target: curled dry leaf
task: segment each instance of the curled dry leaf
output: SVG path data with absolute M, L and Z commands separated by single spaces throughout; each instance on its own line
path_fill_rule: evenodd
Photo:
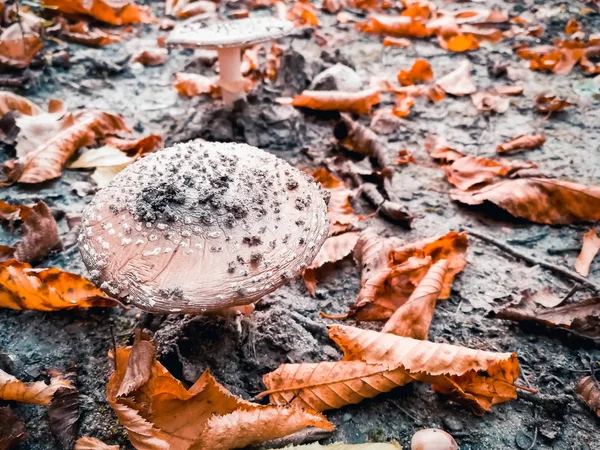
M 33 59 L 43 47 L 43 42 L 37 34 L 29 30 L 26 26 L 23 28 L 21 23 L 15 22 L 2 31 L 0 35 L 0 66 L 5 66 L 13 68 L 22 69 L 27 68 Z M 24 30 L 25 34 L 21 31 Z
M 454 35 L 447 38 L 443 35 L 438 35 L 438 41 L 441 47 L 447 50 L 455 52 L 463 52 L 475 50 L 480 49 L 479 40 L 472 34 L 466 34 L 460 33 L 455 35 Z
M 386 47 L 392 47 L 407 48 L 411 46 L 412 45 L 410 41 L 411 40 L 409 40 L 405 38 L 397 38 L 389 36 L 386 36 L 383 41 L 383 46 Z
M 596 413 L 596 415 L 600 417 L 600 388 L 598 387 L 599 383 L 593 376 L 586 376 L 579 381 L 576 386 L 576 391 L 579 398 L 585 402 L 592 411 Z
M 421 19 L 403 15 L 397 16 L 374 14 L 369 16 L 367 21 L 355 24 L 357 30 L 368 33 L 383 34 L 399 37 L 411 37 L 420 38 L 427 37 L 433 34 L 433 31 L 427 28 Z
M 30 206 L 12 206 L 0 200 L 0 219 L 8 220 L 12 223 L 16 220 L 21 220 L 22 239 L 18 243 L 12 257 L 10 258 L 4 258 L 0 257 L 0 262 L 9 259 L 14 258 L 22 262 L 36 262 L 40 260 L 52 250 L 58 248 L 62 245 L 58 231 L 56 222 L 49 207 L 42 201 Z
M 104 443 L 98 439 L 91 437 L 86 436 L 78 439 L 75 444 L 73 450 L 119 450 L 119 445 L 108 445 Z
M 52 311 L 96 307 L 115 307 L 118 303 L 109 297 L 97 288 L 89 281 L 79 275 L 62 271 L 56 268 L 40 269 L 32 269 L 29 264 L 19 262 L 14 260 L 0 262 L 0 285 L 4 288 L 0 292 L 0 307 L 18 310 Z
M 187 4 L 178 10 L 176 16 L 181 19 L 185 19 L 196 16 L 203 15 L 207 18 L 214 14 L 216 10 L 216 5 L 212 2 L 204 0 L 197 0 L 199 1 L 194 1 Z
M 24 403 L 34 404 L 46 406 L 50 404 L 56 391 L 61 388 L 70 387 L 70 382 L 64 379 L 59 375 L 55 376 L 50 380 L 50 384 L 41 381 L 32 383 L 25 383 L 19 380 L 15 377 L 1 370 L 0 371 L 0 400 L 13 401 Z
M 51 9 L 55 9 L 65 14 L 84 15 L 91 17 L 99 21 L 115 25 L 121 25 L 133 23 L 150 23 L 154 21 L 152 16 L 148 7 L 136 5 L 133 0 L 43 0 L 42 4 Z
M 413 96 L 402 94 L 396 94 L 396 99 L 397 103 L 396 106 L 392 111 L 393 114 L 398 117 L 407 117 L 410 113 L 411 109 L 414 104 L 415 100 Z
M 573 34 L 581 30 L 582 28 L 580 24 L 574 19 L 569 19 L 565 27 L 565 33 L 569 35 Z
M 377 212 L 381 215 L 393 221 L 401 223 L 409 228 L 413 219 L 404 209 L 402 205 L 396 202 L 385 199 L 378 189 L 376 185 L 372 183 L 363 183 L 360 189 L 363 195 L 373 206 L 377 208 Z
M 24 424 L 19 418 L 14 415 L 9 407 L 5 406 L 0 408 L 0 449 L 11 449 L 16 448 L 26 439 L 26 432 Z
M 286 17 L 288 21 L 294 22 L 296 26 L 319 26 L 319 21 L 316 8 L 311 2 L 297 0 L 293 2 L 292 7 L 287 13 Z
M 330 199 L 328 205 L 328 215 L 330 223 L 330 234 L 336 234 L 346 231 L 357 224 L 361 217 L 355 215 L 351 204 L 349 200 L 355 193 L 346 187 L 345 183 L 338 179 L 325 169 L 319 168 L 314 171 L 312 175 L 316 182 L 319 182 L 330 194 Z
M 588 186 L 576 183 L 549 178 L 526 178 L 505 180 L 467 192 L 453 190 L 450 194 L 452 199 L 468 205 L 480 205 L 487 201 L 507 211 L 513 216 L 523 218 L 537 223 L 554 224 L 566 224 L 600 220 L 600 186 Z
M 156 47 L 158 48 L 146 49 L 141 51 L 132 57 L 132 61 L 139 63 L 145 66 L 158 66 L 164 64 L 168 56 L 168 49 Z
M 436 84 L 444 90 L 448 94 L 459 96 L 469 95 L 474 93 L 477 89 L 474 84 L 471 77 L 471 65 L 469 61 L 465 60 L 459 64 L 459 66 L 453 71 L 436 80 Z
M 526 150 L 535 149 L 541 147 L 545 143 L 546 139 L 543 135 L 538 135 L 534 134 L 532 135 L 521 135 L 505 143 L 498 145 L 497 150 L 498 153 L 513 153 L 520 150 Z
M 402 86 L 407 86 L 415 84 L 421 82 L 428 82 L 432 80 L 434 75 L 430 64 L 425 60 L 421 59 L 417 59 L 414 63 L 410 70 L 402 70 L 398 73 L 397 77 L 399 82 Z
M 106 32 L 97 28 L 90 28 L 88 23 L 81 21 L 74 24 L 69 24 L 65 21 L 62 27 L 62 35 L 66 40 L 80 44 L 93 47 L 100 47 L 121 41 L 121 37 Z
M 77 422 L 79 418 L 79 405 L 78 398 L 79 394 L 75 385 L 76 375 L 74 368 L 65 374 L 65 379 L 69 381 L 70 385 L 58 389 L 55 393 L 48 411 L 50 429 L 57 439 L 61 444 L 62 448 L 69 449 L 73 448 L 77 434 Z
M 24 97 L 14 94 L 9 91 L 0 91 L 0 117 L 11 111 L 17 111 L 22 114 L 30 116 L 38 115 L 43 113 L 43 110 L 37 105 Z
M 492 405 L 517 398 L 514 384 L 519 372 L 519 366 L 515 353 L 495 353 L 444 344 L 440 344 L 345 326 L 331 326 L 329 335 L 344 352 L 343 360 L 335 362 L 328 361 L 316 363 L 283 364 L 275 371 L 264 376 L 263 381 L 267 389 L 261 396 L 269 395 L 271 404 L 298 406 L 312 410 L 321 411 L 356 403 L 416 380 L 431 383 L 435 391 L 451 396 L 457 401 L 469 405 L 477 412 L 488 411 Z
M 441 292 L 443 287 L 443 281 L 449 265 L 447 260 L 443 259 L 432 265 L 424 277 L 404 304 L 398 308 L 386 323 L 382 330 L 382 332 L 423 340 L 427 339 L 428 333 L 433 316 L 437 299 Z
M 302 107 L 317 110 L 348 112 L 359 114 L 370 114 L 373 105 L 378 104 L 381 100 L 380 93 L 376 90 L 365 90 L 356 92 L 336 91 L 306 91 L 296 96 L 289 102 L 285 99 L 284 103 L 288 103 L 296 107 Z
M 565 100 L 560 99 L 555 96 L 548 96 L 540 95 L 535 100 L 536 104 L 535 108 L 537 112 L 546 113 L 548 118 L 552 113 L 561 111 L 565 109 L 574 105 L 574 104 L 569 102 Z
M 595 230 L 592 229 L 585 233 L 583 237 L 583 243 L 581 251 L 575 263 L 575 269 L 581 276 L 588 276 L 591 263 L 600 249 L 600 239 Z
M 249 402 L 234 396 L 222 386 L 206 371 L 190 389 L 185 389 L 156 359 L 155 346 L 144 335 L 139 335 L 132 348 L 118 348 L 116 354 L 116 369 L 108 382 L 107 397 L 121 424 L 126 428 L 132 444 L 139 450 L 175 449 L 214 450 L 223 450 L 242 447 L 285 436 L 309 426 L 313 426 L 329 430 L 334 428 L 322 415 L 291 407 L 265 406 Z
M 472 101 L 478 111 L 483 112 L 489 112 L 493 111 L 499 113 L 503 113 L 507 111 L 510 105 L 509 99 L 493 92 L 474 92 L 471 96 Z
M 215 96 L 220 90 L 218 83 L 218 76 L 214 76 L 210 77 L 191 73 L 180 73 L 176 73 L 176 79 L 173 85 L 180 95 L 188 97 L 205 94 L 211 95 Z

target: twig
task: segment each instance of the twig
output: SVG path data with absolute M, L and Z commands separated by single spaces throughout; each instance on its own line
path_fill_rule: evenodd
M 113 359 L 115 372 L 117 372 L 117 345 L 114 330 L 114 326 L 110 324 L 110 331 L 113 348 L 113 354 L 114 358 Z
M 532 450 L 535 446 L 537 442 L 538 432 L 537 420 L 538 416 L 537 408 L 534 405 L 534 419 L 536 422 L 533 439 L 531 445 L 525 450 Z
M 529 264 L 539 266 L 562 276 L 580 284 L 596 292 L 600 292 L 600 286 L 576 273 L 569 270 L 544 261 L 541 261 L 523 254 L 509 246 L 490 237 L 464 227 L 462 230 L 475 237 L 496 247 L 506 253 Z
M 281 438 L 275 439 L 265 442 L 259 446 L 251 446 L 251 448 L 283 448 L 291 445 L 298 446 L 307 443 L 327 438 L 332 435 L 332 431 L 325 430 L 314 428 L 308 428 Z
M 539 390 L 534 389 L 529 387 L 524 386 L 514 383 L 513 386 L 518 389 L 535 394 L 539 393 Z
M 578 284 L 577 284 L 573 286 L 573 287 L 565 296 L 561 301 L 560 303 L 556 305 L 557 307 L 561 305 L 567 301 L 569 299 L 576 293 L 583 288 L 582 287 L 582 286 Z

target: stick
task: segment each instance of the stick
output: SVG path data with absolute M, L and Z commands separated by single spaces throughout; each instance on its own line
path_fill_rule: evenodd
M 531 257 L 523 254 L 511 247 L 490 237 L 464 227 L 462 230 L 475 237 L 496 247 L 506 253 L 531 265 L 537 265 L 554 273 L 562 276 L 580 284 L 595 292 L 600 292 L 600 286 L 576 273 L 569 270 Z

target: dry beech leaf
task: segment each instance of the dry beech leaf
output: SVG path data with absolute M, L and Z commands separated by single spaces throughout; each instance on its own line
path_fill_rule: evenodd
M 447 50 L 455 52 L 463 52 L 475 50 L 479 49 L 480 45 L 478 39 L 472 34 L 465 34 L 460 33 L 447 37 L 447 38 L 443 35 L 438 35 L 438 41 L 441 47 Z
M 384 239 L 367 230 L 361 236 L 354 254 L 362 269 L 361 278 L 361 288 L 355 303 L 350 309 L 348 316 L 354 317 L 358 320 L 387 320 L 401 306 L 408 300 L 431 266 L 441 259 L 448 259 L 449 267 L 444 278 L 440 299 L 449 298 L 452 282 L 455 276 L 464 269 L 466 262 L 467 237 L 465 233 L 451 232 L 444 236 L 440 236 L 409 244 L 400 244 L 397 239 Z
M 216 9 L 216 5 L 212 2 L 203 0 L 193 1 L 178 9 L 176 16 L 181 19 L 185 19 L 203 14 L 207 19 L 211 15 L 215 13 Z
M 580 275 L 588 277 L 590 266 L 596 255 L 600 249 L 600 239 L 595 230 L 592 229 L 585 233 L 583 237 L 583 243 L 581 251 L 575 263 L 575 269 Z
M 32 32 L 25 25 L 24 29 L 22 23 L 16 22 L 4 29 L 0 35 L 0 66 L 7 66 L 12 68 L 23 69 L 29 66 L 33 59 L 43 47 L 43 42 L 37 34 Z M 21 31 L 24 30 L 25 34 Z
M 96 307 L 115 307 L 118 303 L 109 297 L 97 288 L 89 281 L 79 275 L 62 271 L 56 268 L 40 269 L 32 269 L 29 264 L 19 262 L 14 260 L 0 262 L 0 286 L 4 287 L 0 293 L 0 307 L 18 310 L 52 311 Z
M 116 35 L 107 33 L 104 31 L 97 28 L 90 28 L 88 23 L 81 21 L 74 24 L 63 23 L 61 34 L 66 40 L 83 45 L 94 47 L 100 47 L 121 41 L 121 37 Z
M 600 389 L 598 386 L 598 381 L 594 380 L 591 376 L 586 376 L 577 383 L 576 390 L 578 397 L 582 399 L 595 414 L 600 417 Z
M 55 9 L 65 14 L 80 15 L 85 15 L 93 18 L 99 21 L 115 25 L 121 25 L 135 23 L 149 23 L 153 22 L 153 18 L 148 7 L 136 5 L 133 0 L 43 0 L 42 4 L 51 9 Z
M 105 141 L 107 145 L 115 147 L 131 156 L 142 156 L 155 151 L 163 147 L 163 139 L 160 135 L 152 134 L 144 137 L 127 139 L 114 137 L 107 137 Z
M 50 385 L 43 382 L 25 383 L 19 380 L 15 377 L 0 370 L 0 400 L 11 401 L 48 406 L 52 400 L 55 393 L 58 389 L 70 386 L 70 382 L 64 379 L 58 375 L 50 379 Z
M 579 335 L 596 340 L 600 340 L 600 297 L 593 297 L 579 302 L 551 308 L 547 308 L 536 303 L 535 298 L 529 291 L 524 291 L 519 299 L 490 313 L 491 317 L 522 322 L 532 322 L 542 324 L 549 327 L 565 328 Z
M 536 104 L 535 108 L 537 112 L 543 113 L 547 113 L 547 117 L 551 116 L 552 113 L 561 111 L 565 109 L 574 105 L 574 104 L 564 100 L 560 99 L 555 96 L 548 96 L 540 95 L 535 100 Z
M 409 40 L 405 38 L 397 38 L 389 36 L 386 36 L 383 41 L 383 46 L 386 47 L 392 47 L 407 48 L 411 46 L 412 45 L 410 41 L 411 40 Z
M 56 222 L 49 207 L 42 201 L 30 206 L 15 205 L 10 205 L 0 200 L 0 219 L 8 220 L 12 223 L 16 220 L 21 220 L 22 239 L 17 244 L 12 258 L 4 258 L 0 257 L 0 261 L 14 258 L 22 262 L 36 262 L 40 260 L 52 250 L 62 247 L 61 240 L 58 231 Z
M 101 147 L 88 150 L 84 152 L 72 163 L 68 166 L 70 169 L 74 169 L 104 167 L 109 167 L 123 165 L 128 165 L 133 162 L 136 158 L 127 156 L 127 154 L 114 146 L 106 145 Z
M 119 450 L 119 445 L 108 445 L 104 443 L 98 439 L 91 437 L 86 436 L 78 439 L 75 444 L 73 450 Z
M 573 34 L 581 30 L 582 28 L 580 24 L 574 19 L 569 19 L 565 27 L 565 33 L 569 35 Z
M 212 76 L 210 77 L 202 75 L 190 73 L 181 73 L 176 73 L 176 79 L 173 85 L 180 95 L 188 97 L 205 94 L 216 96 L 215 95 L 221 91 L 218 84 L 218 76 Z
M 514 153 L 520 150 L 526 150 L 535 149 L 541 147 L 545 143 L 546 139 L 543 135 L 538 135 L 534 134 L 532 135 L 521 135 L 505 143 L 498 145 L 497 150 L 498 153 Z
M 318 168 L 311 174 L 317 183 L 321 183 L 322 187 L 330 193 L 330 199 L 328 205 L 328 215 L 330 224 L 329 226 L 330 234 L 334 235 L 346 231 L 357 224 L 361 217 L 356 215 L 349 200 L 354 195 L 353 191 L 347 188 L 344 182 L 334 176 L 324 168 Z
M 377 209 L 377 213 L 395 222 L 401 223 L 409 229 L 413 218 L 405 210 L 402 204 L 384 198 L 375 184 L 366 182 L 360 186 L 360 190 L 363 196 Z
M 445 91 L 448 94 L 459 96 L 469 95 L 475 93 L 477 89 L 474 84 L 471 77 L 471 65 L 469 61 L 462 61 L 455 70 L 438 79 L 435 83 Z
M 380 93 L 376 90 L 367 90 L 355 92 L 335 91 L 310 91 L 306 90 L 289 101 L 282 98 L 281 103 L 288 103 L 295 107 L 302 107 L 315 110 L 350 112 L 358 114 L 370 114 L 373 105 L 377 104 L 381 101 Z
M 414 97 L 410 96 L 411 95 L 396 94 L 396 99 L 397 103 L 395 108 L 392 111 L 393 114 L 398 117 L 407 117 L 410 113 L 412 107 L 415 101 Z
M 504 113 L 509 109 L 510 103 L 509 99 L 493 92 L 476 92 L 471 95 L 472 101 L 478 111 L 483 112 L 489 112 L 493 111 L 499 113 Z
M 155 346 L 146 336 L 138 334 L 133 348 L 118 348 L 115 356 L 117 369 L 110 378 L 107 389 L 107 397 L 120 422 L 127 430 L 131 443 L 139 450 L 185 450 L 223 450 L 242 447 L 285 436 L 310 426 L 330 430 L 334 428 L 322 415 L 291 407 L 265 406 L 249 402 L 234 396 L 222 386 L 206 371 L 190 389 L 185 389 L 156 359 Z
M 414 63 L 410 70 L 402 70 L 398 73 L 397 77 L 399 82 L 402 86 L 407 86 L 415 84 L 419 82 L 428 82 L 432 80 L 434 75 L 430 65 L 426 60 L 421 59 L 417 59 Z
M 427 37 L 433 34 L 432 30 L 428 29 L 420 18 L 415 18 L 408 16 L 395 16 L 374 14 L 369 16 L 367 22 L 356 23 L 356 29 L 363 32 L 389 35 L 397 37 L 411 37 L 420 38 Z
M 30 116 L 38 115 L 43 113 L 43 110 L 37 105 L 26 98 L 12 93 L 8 91 L 0 91 L 0 117 L 11 111 L 17 111 L 22 114 Z
M 65 379 L 69 381 L 72 385 L 59 388 L 55 393 L 49 408 L 48 413 L 50 429 L 60 443 L 62 448 L 69 449 L 73 448 L 77 434 L 77 422 L 79 418 L 79 401 L 78 403 L 79 392 L 75 386 L 76 374 L 73 368 L 64 375 Z M 58 376 L 57 372 L 51 371 L 51 375 Z
M 492 89 L 496 92 L 501 95 L 508 95 L 510 96 L 519 95 L 523 94 L 524 90 L 523 86 L 519 86 L 515 85 L 516 86 L 496 86 Z
M 287 13 L 286 19 L 290 21 L 294 22 L 296 26 L 319 26 L 319 21 L 316 8 L 312 3 L 299 0 L 293 1 L 292 7 Z
M 132 57 L 132 62 L 136 62 L 141 64 L 145 66 L 158 66 L 164 64 L 168 56 L 168 51 L 167 49 L 156 47 L 158 48 L 148 49 L 142 50 Z
M 452 199 L 468 205 L 480 205 L 486 202 L 490 202 L 514 215 L 537 223 L 554 224 L 567 224 L 578 222 L 596 221 L 600 220 L 600 186 L 588 186 L 577 183 L 548 178 L 527 178 L 503 180 L 493 184 L 484 186 L 479 189 L 466 192 L 455 190 L 451 191 L 450 195 Z
M 297 406 L 317 411 L 322 411 L 356 403 L 416 380 L 432 384 L 434 391 L 453 396 L 455 401 L 466 404 L 479 413 L 490 410 L 491 405 L 517 398 L 514 382 L 518 376 L 519 366 L 515 353 L 496 353 L 445 344 L 441 344 L 346 326 L 331 326 L 329 335 L 345 353 L 342 361 L 327 361 L 315 363 L 283 364 L 275 371 L 264 376 L 263 381 L 267 389 L 260 396 L 269 395 L 271 404 Z
M 6 406 L 0 408 L 0 449 L 9 449 L 18 448 L 21 443 L 26 439 L 26 430 L 23 421 L 13 414 L 10 408 Z
M 447 260 L 443 259 L 432 265 L 424 277 L 412 293 L 407 302 L 398 308 L 386 323 L 382 330 L 382 332 L 423 340 L 427 338 L 437 299 L 441 292 L 445 275 L 449 265 Z

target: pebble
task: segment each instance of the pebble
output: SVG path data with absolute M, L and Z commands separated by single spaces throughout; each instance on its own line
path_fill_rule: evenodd
M 359 91 L 362 86 L 362 81 L 359 75 L 351 68 L 342 64 L 338 63 L 327 69 L 316 76 L 313 80 L 309 88 L 312 90 L 335 90 L 352 92 Z

